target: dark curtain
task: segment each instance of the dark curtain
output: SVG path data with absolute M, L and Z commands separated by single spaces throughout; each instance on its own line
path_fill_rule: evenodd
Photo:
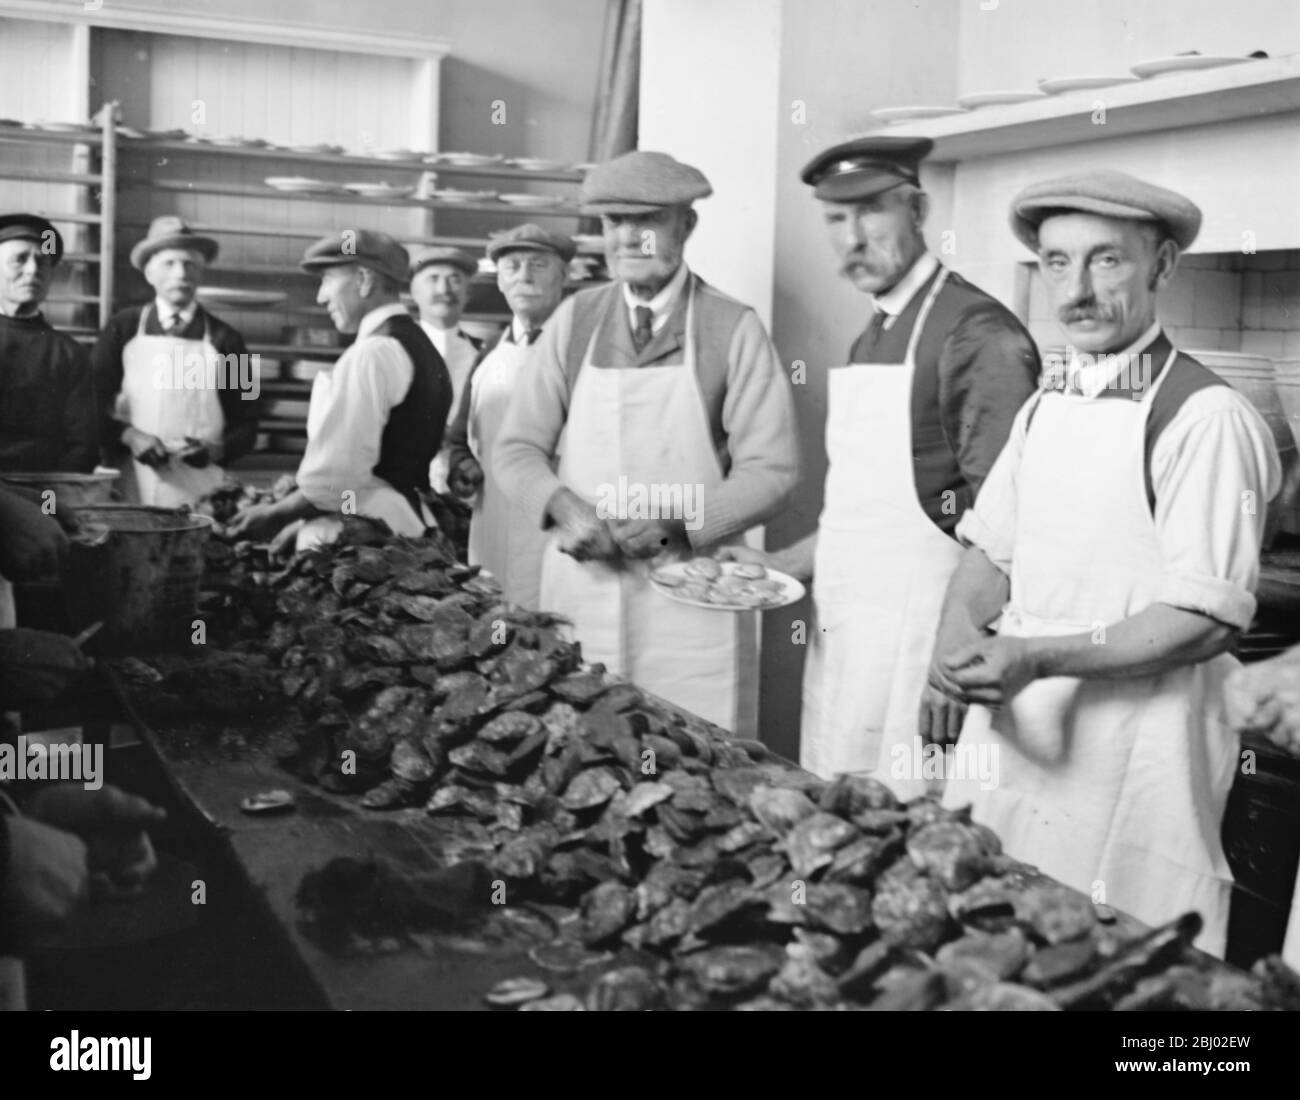
M 641 0 L 609 0 L 598 81 L 596 107 L 591 136 L 589 160 L 601 162 L 636 148 L 638 123 L 641 11 Z

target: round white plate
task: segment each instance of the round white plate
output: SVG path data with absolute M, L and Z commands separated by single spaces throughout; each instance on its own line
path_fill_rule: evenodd
M 433 191 L 432 197 L 437 200 L 445 202 L 457 202 L 464 203 L 493 201 L 497 198 L 496 192 L 488 191 L 477 191 L 450 189 L 442 189 Z
M 505 159 L 501 156 L 460 152 L 440 153 L 441 159 L 447 163 L 459 167 L 480 167 L 500 164 Z
M 93 124 L 58 121 L 46 121 L 37 124 L 40 129 L 55 132 L 77 132 L 98 129 Z
M 793 577 L 779 571 L 767 569 L 767 579 L 779 582 L 784 590 L 782 595 L 759 607 L 748 607 L 736 604 L 715 603 L 703 601 L 681 595 L 678 589 L 657 581 L 652 574 L 650 581 L 652 588 L 661 595 L 680 603 L 715 611 L 769 611 L 792 604 L 803 598 L 805 591 L 804 585 Z M 689 562 L 682 561 L 657 568 L 654 573 L 667 574 L 691 579 L 685 571 Z M 720 565 L 724 576 L 733 573 L 738 563 L 721 561 Z
M 1088 75 L 1073 77 L 1051 78 L 1039 80 L 1037 85 L 1045 93 L 1051 95 L 1084 90 L 1090 90 L 1117 85 L 1135 83 L 1138 78 L 1132 76 L 1110 74 L 1112 75 Z
M 528 171 L 547 172 L 565 170 L 568 166 L 567 162 L 540 158 L 516 158 L 508 163 L 520 169 Z
M 267 185 L 275 189 L 289 193 L 336 193 L 340 190 L 338 185 L 317 179 L 297 176 L 286 177 L 272 176 L 265 179 Z
M 559 196 L 516 193 L 498 195 L 500 200 L 509 204 L 520 207 L 545 207 L 557 205 L 563 200 Z
M 897 122 L 938 118 L 964 113 L 966 108 L 954 106 L 950 107 L 938 106 L 900 106 L 873 109 L 870 113 L 872 117 L 885 122 Z
M 342 154 L 344 150 L 342 146 L 325 143 L 307 143 L 294 145 L 288 147 L 291 152 L 309 155 L 319 155 Z
M 187 131 L 180 129 L 171 129 L 167 130 L 154 130 L 146 131 L 146 137 L 155 140 L 178 141 L 183 140 L 188 136 Z
M 144 132 L 129 126 L 121 125 L 116 127 L 116 131 L 119 136 L 131 139 L 142 139 L 146 136 Z
M 1225 66 L 1244 62 L 1253 59 L 1245 56 L 1189 54 L 1147 60 L 1134 65 L 1129 70 L 1137 77 L 1146 78 L 1173 73 Z
M 344 184 L 344 189 L 360 196 L 373 199 L 392 199 L 409 197 L 413 192 L 413 188 L 409 186 L 399 186 L 382 183 L 363 183 Z
M 283 291 L 257 291 L 211 286 L 202 286 L 197 291 L 197 297 L 206 303 L 244 308 L 266 307 L 280 304 L 286 299 L 287 293 Z
M 409 149 L 389 149 L 376 151 L 370 155 L 375 159 L 390 161 L 421 161 L 425 154 Z
M 1008 90 L 1006 91 L 991 91 L 972 93 L 958 97 L 957 103 L 961 108 L 972 109 L 987 106 L 1011 104 L 1030 101 L 1044 98 L 1044 93 L 1036 90 Z

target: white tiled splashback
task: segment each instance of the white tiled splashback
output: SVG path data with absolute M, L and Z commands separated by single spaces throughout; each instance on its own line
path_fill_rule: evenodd
M 1177 346 L 1187 349 L 1213 349 L 1263 355 L 1273 358 L 1300 358 L 1300 249 L 1252 254 L 1204 254 L 1183 256 L 1171 285 L 1161 294 L 1159 315 Z M 1031 267 L 1028 328 L 1041 348 L 1061 345 L 1063 337 L 1049 310 L 1039 272 Z

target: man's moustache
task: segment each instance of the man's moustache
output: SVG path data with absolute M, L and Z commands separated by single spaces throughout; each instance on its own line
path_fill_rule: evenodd
M 1061 323 L 1066 324 L 1089 320 L 1096 321 L 1111 321 L 1116 320 L 1113 311 L 1099 306 L 1089 307 L 1071 307 L 1061 311 L 1059 317 Z

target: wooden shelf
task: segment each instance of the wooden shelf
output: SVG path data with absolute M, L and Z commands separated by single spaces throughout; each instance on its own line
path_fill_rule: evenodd
M 71 224 L 100 225 L 103 221 L 102 216 L 97 214 L 64 212 L 52 212 L 42 208 L 31 211 L 55 224 Z
M 242 160 L 279 162 L 339 168 L 375 169 L 486 178 L 581 183 L 585 174 L 575 170 L 535 171 L 502 165 L 463 167 L 441 162 L 408 161 L 349 154 L 307 154 L 279 148 L 256 148 L 220 145 L 196 141 L 144 139 L 121 137 L 119 143 L 120 152 L 168 152 L 209 156 L 216 155 Z
M 30 171 L 0 168 L 0 179 L 54 183 L 67 183 L 91 185 L 101 185 L 103 181 L 103 176 L 99 174 L 66 172 L 52 172 Z
M 329 362 L 338 358 L 345 349 L 314 346 L 300 346 L 276 344 L 252 344 L 247 347 L 250 354 L 257 354 L 265 358 L 280 360 L 317 360 Z
M 98 128 L 81 131 L 52 131 L 4 126 L 0 130 L 0 143 L 67 145 L 99 145 L 103 143 L 102 131 Z
M 931 120 L 889 125 L 871 132 L 891 136 L 926 136 L 936 142 L 928 161 L 951 162 L 1054 145 L 1080 143 L 1148 132 L 1219 123 L 1300 109 L 1300 56 L 1288 56 L 1162 76 L 1131 83 L 1062 94 L 1017 104 L 987 107 Z

